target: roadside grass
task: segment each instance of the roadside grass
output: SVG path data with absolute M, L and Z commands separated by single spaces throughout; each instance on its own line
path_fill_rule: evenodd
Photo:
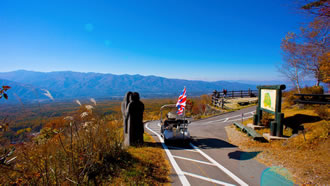
M 242 149 L 248 151 L 261 151 L 256 159 L 268 166 L 277 166 L 287 168 L 294 178 L 295 183 L 300 185 L 311 184 L 316 184 L 325 185 L 329 184 L 330 160 L 329 156 L 330 148 L 330 142 L 329 137 L 330 128 L 329 121 L 320 118 L 315 112 L 313 107 L 309 107 L 304 109 L 300 109 L 297 107 L 287 107 L 282 110 L 285 115 L 285 122 L 287 126 L 283 131 L 283 135 L 290 137 L 288 140 L 275 140 L 268 143 L 262 143 L 253 140 L 245 134 L 237 131 L 234 126 L 228 126 L 226 129 L 230 142 Z M 269 128 L 257 130 L 256 131 L 261 134 L 270 132 Z M 300 131 L 297 133 L 296 128 L 302 126 L 304 127 L 304 133 Z M 243 124 L 252 123 L 252 119 L 245 120 Z M 328 106 L 328 111 L 330 110 Z
M 162 149 L 160 144 L 156 143 L 154 139 L 148 134 L 144 132 L 144 145 L 140 147 L 129 147 L 128 152 L 132 158 L 129 163 L 132 164 L 125 169 L 123 169 L 119 176 L 111 182 L 115 185 L 170 185 L 169 172 L 170 174 L 170 167 L 169 163 L 165 157 L 164 151 Z

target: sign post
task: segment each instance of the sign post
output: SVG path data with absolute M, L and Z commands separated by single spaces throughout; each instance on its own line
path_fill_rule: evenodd
M 256 125 L 261 125 L 261 123 L 263 112 L 267 112 L 275 115 L 275 120 L 270 123 L 270 129 L 271 129 L 270 133 L 272 136 L 276 136 L 281 137 L 283 134 L 283 121 L 284 115 L 281 111 L 282 95 L 282 91 L 287 87 L 284 85 L 274 85 L 272 86 L 257 86 L 259 94 L 258 97 L 258 107 L 257 105 L 256 113 L 253 118 L 253 124 Z

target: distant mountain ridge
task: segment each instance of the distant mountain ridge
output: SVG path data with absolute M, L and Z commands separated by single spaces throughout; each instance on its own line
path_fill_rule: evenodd
M 7 95 L 8 93 L 10 99 L 7 101 L 5 102 L 12 102 L 10 103 L 23 101 L 24 102 L 28 101 L 32 101 L 36 100 L 45 101 L 49 100 L 49 96 L 48 98 L 44 93 L 46 92 L 43 89 L 35 87 L 32 85 L 20 83 L 17 82 L 4 79 L 0 79 L 0 86 L 5 85 L 9 85 L 11 88 L 7 91 Z M 59 97 L 63 96 L 59 93 L 54 91 L 52 94 L 52 96 Z
M 0 72 L 0 83 L 17 87 L 9 91 L 9 93 L 16 93 L 21 99 L 25 101 L 45 98 L 43 89 L 48 90 L 56 100 L 63 99 L 86 98 L 108 98 L 116 96 L 122 96 L 128 91 L 136 91 L 140 93 L 142 97 L 159 97 L 174 96 L 180 93 L 184 86 L 186 86 L 188 96 L 195 96 L 203 94 L 210 93 L 214 90 L 221 90 L 225 88 L 229 90 L 256 89 L 256 86 L 242 83 L 222 81 L 210 82 L 192 80 L 172 79 L 154 76 L 130 75 L 121 75 L 94 73 L 86 73 L 66 71 L 50 72 L 38 72 L 22 70 L 7 72 Z

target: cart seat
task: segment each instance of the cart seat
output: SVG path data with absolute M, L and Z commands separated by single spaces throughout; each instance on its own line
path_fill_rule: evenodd
M 177 127 L 178 121 L 176 120 L 169 119 L 171 120 L 165 120 L 164 123 L 165 128 L 166 127 L 170 126 L 173 127 Z

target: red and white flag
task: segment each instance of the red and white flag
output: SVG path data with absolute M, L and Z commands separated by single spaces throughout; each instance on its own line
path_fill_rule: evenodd
M 184 87 L 183 91 L 180 95 L 177 102 L 176 106 L 178 109 L 177 113 L 178 115 L 182 115 L 186 105 L 186 88 Z

